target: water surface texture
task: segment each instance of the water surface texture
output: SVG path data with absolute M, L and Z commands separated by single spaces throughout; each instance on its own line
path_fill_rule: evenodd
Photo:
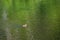
M 0 40 L 60 40 L 60 0 L 0 0 Z

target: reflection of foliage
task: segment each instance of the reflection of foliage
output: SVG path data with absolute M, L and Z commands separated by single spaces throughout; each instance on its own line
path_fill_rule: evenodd
M 26 34 L 27 30 L 26 29 L 22 27 L 20 28 L 20 25 L 26 24 L 25 23 L 27 23 L 27 21 L 29 21 L 29 23 L 28 23 L 31 28 L 31 30 L 34 37 L 34 38 L 33 38 L 34 40 L 60 40 L 60 34 L 59 33 L 60 33 L 59 29 L 60 30 L 59 26 L 60 27 L 60 1 L 59 0 L 41 0 L 41 1 L 40 0 L 4 0 L 4 1 L 0 0 L 0 20 L 1 20 L 2 16 L 1 16 L 3 12 L 3 8 L 7 8 L 7 12 L 8 12 L 8 21 L 7 21 L 8 23 L 12 23 L 10 28 L 9 28 L 12 35 L 12 36 L 14 39 L 17 39 L 17 40 L 27 40 L 27 34 Z M 2 35 L 5 35 L 5 33 L 3 33 L 4 31 L 3 31 L 3 28 L 0 31 L 2 31 L 2 32 L 0 32 L 0 33 L 2 33 Z M 16 30 L 18 30 L 20 32 L 16 33 Z M 2 25 L 4 25 L 4 24 L 0 25 L 1 26 L 0 28 L 2 27 Z M 17 36 L 18 37 L 18 39 L 15 36 Z M 0 21 L 1 23 L 2 21 Z M 6 27 L 4 26 L 4 28 Z M 5 39 L 2 39 L 5 40 Z M 38 3 L 40 3 L 38 4 Z M 37 11 L 35 12 L 35 11 Z M 32 1 L 33 1 L 33 2 Z M 38 7 L 37 6 L 38 6 Z M 19 25 L 19 26 L 18 25 Z M 19 28 L 18 27 L 19 27 Z

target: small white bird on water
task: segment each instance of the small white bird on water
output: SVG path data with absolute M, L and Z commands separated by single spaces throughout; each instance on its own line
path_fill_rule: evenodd
M 24 27 L 26 28 L 27 26 L 27 24 L 24 24 L 24 25 L 21 26 Z

